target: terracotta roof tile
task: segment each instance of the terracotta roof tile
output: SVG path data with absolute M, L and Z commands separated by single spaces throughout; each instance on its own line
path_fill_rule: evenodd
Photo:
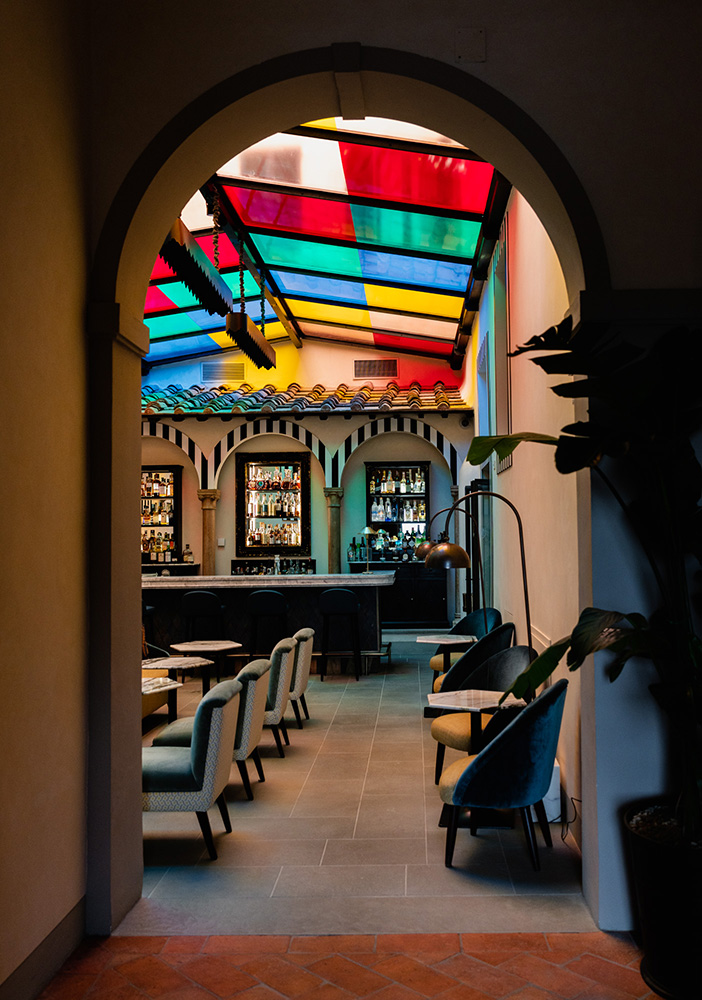
M 256 390 L 246 382 L 237 387 L 225 384 L 208 388 L 197 385 L 186 388 L 179 385 L 158 386 L 146 385 L 142 387 L 142 411 L 144 416 L 219 416 L 240 414 L 269 416 L 291 414 L 299 418 L 304 414 L 311 415 L 381 413 L 408 411 L 465 411 L 469 409 L 456 386 L 445 385 L 442 381 L 423 386 L 415 380 L 405 388 L 392 380 L 382 387 L 374 387 L 370 382 L 357 388 L 343 383 L 334 388 L 327 388 L 320 384 L 307 389 L 293 382 L 284 390 L 269 384 Z

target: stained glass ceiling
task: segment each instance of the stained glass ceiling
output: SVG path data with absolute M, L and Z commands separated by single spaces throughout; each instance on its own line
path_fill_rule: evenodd
M 224 293 L 230 292 L 232 312 L 240 309 L 242 276 L 246 310 L 270 343 L 291 339 L 298 348 L 310 341 L 326 340 L 445 359 L 452 368 L 461 368 L 471 325 L 509 194 L 509 184 L 488 164 L 467 149 L 442 136 L 408 124 L 374 119 L 354 123 L 333 119 L 310 123 L 260 141 L 225 164 L 188 203 L 181 217 Z M 236 351 L 220 311 L 211 312 L 160 255 L 154 266 L 145 303 L 145 321 L 150 331 L 150 349 L 145 368 Z

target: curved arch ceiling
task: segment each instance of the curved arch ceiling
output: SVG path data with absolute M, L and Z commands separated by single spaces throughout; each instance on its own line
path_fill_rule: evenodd
M 158 256 L 146 296 L 144 320 L 150 330 L 150 351 L 145 363 L 148 369 L 182 360 L 208 357 L 238 350 L 226 331 L 226 310 L 240 311 L 242 277 L 246 311 L 271 344 L 288 337 L 300 348 L 305 342 L 324 340 L 422 355 L 460 368 L 482 284 L 503 217 L 510 186 L 492 166 L 457 142 L 418 126 L 380 119 L 352 122 L 328 118 L 268 137 L 230 160 L 191 198 L 180 219 L 196 243 L 185 263 L 203 270 L 220 291 L 214 304 L 187 275 Z M 217 228 L 212 219 L 215 206 L 219 209 Z M 266 299 L 262 310 L 261 283 Z

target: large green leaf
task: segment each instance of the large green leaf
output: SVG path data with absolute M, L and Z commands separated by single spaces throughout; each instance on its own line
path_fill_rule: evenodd
M 477 466 L 482 465 L 494 451 L 500 460 L 509 456 L 521 442 L 528 441 L 548 444 L 556 446 L 558 439 L 550 435 L 541 434 L 534 432 L 522 432 L 514 434 L 487 436 L 478 436 L 473 439 L 467 457 L 469 463 Z

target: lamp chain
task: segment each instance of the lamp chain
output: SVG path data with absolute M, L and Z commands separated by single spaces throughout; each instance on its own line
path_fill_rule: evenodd
M 242 315 L 245 313 L 245 303 L 244 280 L 244 269 L 243 246 L 243 240 L 241 236 L 239 236 L 238 244 L 239 264 L 239 275 L 240 297 L 240 311 Z
M 220 271 L 219 248 L 219 238 L 221 230 L 221 209 L 219 196 L 219 192 L 215 190 L 213 206 L 213 223 L 214 227 L 213 236 L 213 260 L 216 270 Z

